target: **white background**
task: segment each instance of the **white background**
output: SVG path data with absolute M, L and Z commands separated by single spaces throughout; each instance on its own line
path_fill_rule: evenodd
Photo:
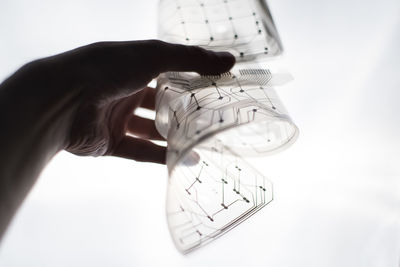
M 141 163 L 115 158 L 80 158 L 62 151 L 49 164 L 19 211 L 0 246 L 0 266 L 270 266 L 305 266 L 398 267 L 400 262 L 400 102 L 400 2 L 396 0 L 367 1 L 355 0 L 270 0 L 270 6 L 286 50 L 284 64 L 296 78 L 292 83 L 277 90 L 301 132 L 298 142 L 291 148 L 269 159 L 258 159 L 258 167 L 274 182 L 275 198 L 273 202 L 247 221 L 216 241 L 187 256 L 180 255 L 174 247 L 168 232 L 164 210 L 167 181 L 166 168 L 160 165 Z M 157 1 L 121 0 L 71 0 L 67 1 L 45 0 L 0 0 L 0 82 L 26 62 L 100 40 L 123 40 L 156 38 Z

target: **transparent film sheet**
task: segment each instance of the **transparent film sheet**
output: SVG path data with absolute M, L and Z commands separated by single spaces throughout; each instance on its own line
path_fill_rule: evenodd
M 161 135 L 167 138 L 168 145 L 167 166 L 170 173 L 167 202 L 167 215 L 170 231 L 176 246 L 181 252 L 186 253 L 214 239 L 239 224 L 271 201 L 273 195 L 271 182 L 262 174 L 246 162 L 250 157 L 266 155 L 281 150 L 294 142 L 298 134 L 297 128 L 292 122 L 273 87 L 274 76 L 278 77 L 278 83 L 282 83 L 282 75 L 272 73 L 267 69 L 242 69 L 238 66 L 228 73 L 216 76 L 203 76 L 193 73 L 179 73 L 173 72 L 164 74 L 158 79 L 156 103 L 156 126 Z
M 248 61 L 256 58 L 276 56 L 282 53 L 282 47 L 280 39 L 273 21 L 268 9 L 266 2 L 261 0 L 161 0 L 159 3 L 159 37 L 165 41 L 175 43 L 190 45 L 196 45 L 217 51 L 230 51 L 237 59 L 237 61 Z
M 283 48 L 276 28 L 265 0 L 160 0 L 158 7 L 158 37 L 167 42 L 201 46 L 210 50 L 231 52 L 236 58 L 237 63 L 231 72 L 216 76 L 203 76 L 193 73 L 180 73 L 172 72 L 161 75 L 157 81 L 156 114 L 156 128 L 167 140 L 168 145 L 167 162 L 169 177 L 167 200 L 167 218 L 171 235 L 176 246 L 181 252 L 186 253 L 207 243 L 241 223 L 270 202 L 273 197 L 272 182 L 248 163 L 252 157 L 268 155 L 286 148 L 296 140 L 298 131 L 273 88 L 290 80 L 288 73 L 271 71 L 271 58 L 281 55 Z M 261 62 L 268 63 L 269 68 L 260 67 Z

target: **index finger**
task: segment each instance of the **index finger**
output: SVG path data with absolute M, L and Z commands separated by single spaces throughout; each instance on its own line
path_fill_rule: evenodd
M 173 44 L 160 41 L 155 41 L 154 49 L 156 50 L 154 54 L 158 55 L 158 70 L 160 73 L 168 71 L 196 72 L 205 75 L 217 75 L 229 71 L 235 63 L 235 57 L 231 54 L 227 52 L 216 52 L 196 46 L 189 46 L 178 44 Z

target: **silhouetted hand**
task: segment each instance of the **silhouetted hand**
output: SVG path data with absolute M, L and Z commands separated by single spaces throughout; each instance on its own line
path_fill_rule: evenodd
M 154 110 L 155 89 L 147 87 L 148 83 L 162 72 L 171 71 L 193 71 L 203 74 L 217 74 L 228 71 L 234 64 L 235 58 L 228 53 L 216 53 L 196 47 L 170 44 L 155 40 L 147 41 L 115 42 L 102 42 L 89 45 L 58 55 L 34 61 L 25 65 L 0 84 L 0 240 L 13 215 L 31 188 L 42 169 L 57 152 L 64 149 L 78 155 L 112 155 L 142 161 L 165 163 L 166 148 L 153 143 L 148 139 L 162 139 L 155 128 L 154 121 L 135 116 L 133 112 L 139 106 Z
M 43 83 L 48 91 L 61 90 L 74 90 L 79 91 L 78 106 L 72 122 L 65 149 L 77 155 L 113 155 L 133 159 L 139 161 L 147 161 L 159 163 L 165 163 L 166 148 L 152 143 L 147 139 L 162 140 L 155 127 L 154 120 L 145 119 L 132 114 L 138 106 L 154 110 L 155 102 L 155 89 L 146 87 L 149 82 L 163 72 L 170 71 L 193 71 L 203 74 L 219 74 L 227 71 L 233 66 L 235 59 L 231 54 L 224 52 L 216 53 L 197 47 L 171 44 L 155 40 L 147 41 L 117 42 L 106 42 L 96 43 L 67 52 L 63 54 L 33 62 L 24 67 L 25 71 L 33 75 L 41 70 L 46 73 Z M 126 135 L 130 133 L 138 137 Z

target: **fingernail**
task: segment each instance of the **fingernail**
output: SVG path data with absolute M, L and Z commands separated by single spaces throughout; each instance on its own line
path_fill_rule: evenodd
M 200 160 L 200 155 L 194 151 L 191 151 L 190 153 L 185 156 L 182 162 L 184 165 L 189 166 L 193 166 L 197 164 Z

